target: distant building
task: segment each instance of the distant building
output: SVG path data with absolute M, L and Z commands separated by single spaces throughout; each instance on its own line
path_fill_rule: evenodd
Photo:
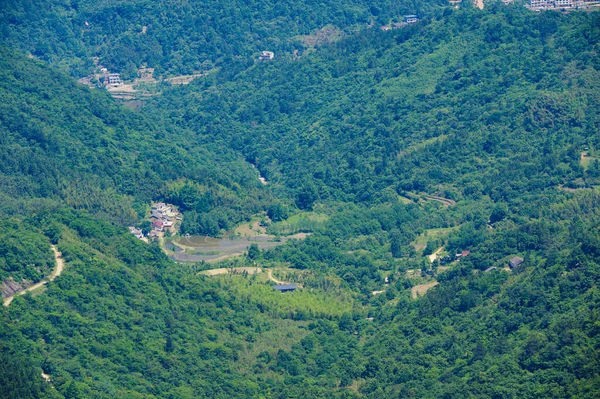
M 572 0 L 555 0 L 555 7 L 560 8 L 570 8 L 574 6 L 575 4 L 576 3 Z
M 570 8 L 585 9 L 589 8 L 592 4 L 597 4 L 600 2 L 597 0 L 530 0 L 528 7 L 535 10 L 550 9 L 565 9 Z
M 274 53 L 270 51 L 262 51 L 260 56 L 259 59 L 259 60 L 263 61 L 272 60 L 274 57 Z
M 514 269 L 521 265 L 524 261 L 524 259 L 520 257 L 513 257 L 509 262 L 509 267 L 512 269 Z
M 152 224 L 152 228 L 153 226 L 154 230 L 161 231 L 162 233 L 164 224 L 162 220 L 158 220 L 153 223 Z
M 296 290 L 297 287 L 296 284 L 280 284 L 282 285 L 277 285 L 273 286 L 273 288 L 274 290 L 282 292 L 282 293 L 289 292 Z
M 484 270 L 485 273 L 491 272 L 491 271 L 496 269 L 496 267 L 494 266 L 492 266 Z
M 530 7 L 533 8 L 547 8 L 551 3 L 551 1 L 549 0 L 531 0 L 530 3 Z
M 141 229 L 138 229 L 132 226 L 130 226 L 129 229 L 130 233 L 132 233 L 135 237 L 139 239 L 143 239 L 144 237 L 143 233 Z
M 109 75 L 108 73 L 107 79 L 108 85 L 115 86 L 121 85 L 124 83 L 123 82 L 120 77 L 120 74 L 118 73 L 110 73 Z
M 408 15 L 404 17 L 404 22 L 408 24 L 410 24 L 415 23 L 419 21 L 419 18 L 415 15 Z

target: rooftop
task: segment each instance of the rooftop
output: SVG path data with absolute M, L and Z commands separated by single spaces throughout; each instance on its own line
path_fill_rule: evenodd
M 277 285 L 273 286 L 273 288 L 274 290 L 285 291 L 295 290 L 297 288 L 296 284 L 280 284 L 282 285 Z

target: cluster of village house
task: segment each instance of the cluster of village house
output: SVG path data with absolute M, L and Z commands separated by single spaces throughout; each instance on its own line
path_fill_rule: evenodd
M 569 9 L 586 9 L 595 4 L 599 4 L 600 2 L 599 0 L 529 0 L 529 3 L 525 5 L 527 7 L 533 10 L 537 11 L 547 9 L 556 9 L 560 10 Z M 454 5 L 459 4 L 463 1 L 461 0 L 449 0 L 449 3 Z M 507 4 L 512 2 L 514 0 L 502 0 L 503 3 Z M 477 6 L 478 0 L 472 0 Z M 481 6 L 482 8 L 483 0 L 482 0 Z
M 592 5 L 600 3 L 598 0 L 530 0 L 529 8 L 534 10 L 549 9 L 584 9 L 588 8 Z
M 167 230 L 174 232 L 175 223 L 182 220 L 181 214 L 171 205 L 160 202 L 152 205 L 150 219 L 152 229 L 148 234 L 147 239 L 155 239 Z M 134 227 L 129 227 L 131 233 L 135 235 L 138 238 L 142 240 L 146 239 L 142 230 Z
M 445 257 L 440 257 L 440 264 L 445 264 L 449 263 L 453 260 L 460 261 L 462 259 L 466 257 L 470 254 L 470 250 L 464 250 L 454 256 L 454 260 L 451 256 Z M 514 256 L 516 257 L 511 258 L 509 262 L 508 261 L 508 266 L 511 270 L 516 268 L 520 266 L 524 261 L 524 259 L 518 256 Z M 492 266 L 483 271 L 487 273 L 491 271 L 497 269 L 497 266 Z

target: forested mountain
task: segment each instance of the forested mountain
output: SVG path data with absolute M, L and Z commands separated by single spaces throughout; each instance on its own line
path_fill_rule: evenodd
M 0 48 L 0 150 L 0 178 L 2 182 L 2 210 L 6 213 L 23 213 L 65 205 L 88 211 L 123 224 L 134 223 L 152 199 L 175 195 L 180 187 L 194 187 L 193 192 L 200 190 L 218 191 L 227 204 L 235 207 L 235 200 L 243 190 L 252 190 L 260 185 L 255 172 L 241 158 L 225 148 L 209 151 L 195 140 L 195 144 L 190 148 L 190 132 L 167 125 L 152 116 L 139 115 L 115 103 L 105 92 L 90 90 L 73 82 L 66 76 L 40 63 L 30 60 L 6 48 Z M 244 207 L 255 213 L 258 208 L 247 200 Z
M 215 141 L 228 144 L 256 164 L 266 178 L 298 191 L 307 185 L 315 188 L 319 197 L 359 202 L 379 202 L 388 188 L 396 192 L 437 192 L 451 199 L 478 199 L 487 194 L 494 202 L 520 202 L 522 198 L 563 184 L 573 188 L 598 183 L 598 164 L 584 172 L 579 159 L 585 148 L 599 148 L 598 50 L 600 21 L 596 14 L 575 13 L 565 16 L 555 13 L 532 14 L 524 8 L 497 6 L 493 12 L 483 13 L 476 10 L 449 11 L 444 18 L 386 33 L 372 32 L 334 44 L 320 52 L 297 60 L 281 60 L 259 64 L 233 77 L 225 70 L 155 100 L 157 109 L 172 109 L 171 120 Z
M 0 358 L 7 373 L 0 373 L 0 396 L 68 398 L 405 398 L 597 398 L 600 392 L 600 266 L 599 65 L 600 19 L 597 13 L 533 13 L 516 5 L 489 4 L 483 12 L 468 6 L 424 15 L 420 22 L 389 31 L 365 30 L 312 51 L 257 64 L 254 53 L 268 44 L 294 47 L 288 33 L 277 35 L 270 28 L 315 11 L 313 19 L 295 20 L 294 36 L 328 24 L 362 24 L 377 13 L 380 25 L 398 12 L 426 10 L 433 5 L 380 6 L 352 3 L 325 2 L 312 9 L 304 4 L 272 5 L 268 3 L 239 5 L 239 25 L 225 24 L 229 4 L 206 5 L 202 10 L 218 29 L 205 39 L 216 45 L 202 56 L 173 39 L 180 26 L 161 26 L 162 66 L 172 71 L 208 60 L 221 68 L 183 87 L 172 87 L 137 111 L 127 110 L 103 93 L 78 86 L 55 68 L 3 47 L 0 51 L 0 109 L 2 222 L 0 226 L 0 278 L 39 280 L 52 267 L 51 242 L 61 251 L 66 264 L 62 275 L 41 290 L 18 297 L 0 312 Z M 298 230 L 307 236 L 264 251 L 253 248 L 243 255 L 213 264 L 171 262 L 158 245 L 138 241 L 122 227 L 143 215 L 151 201 L 161 199 L 181 207 L 185 232 L 216 235 L 253 217 L 278 237 Z M 132 22 L 158 31 L 158 21 L 171 20 L 163 2 L 66 2 L 63 7 L 41 7 L 40 15 L 76 16 L 92 30 L 115 29 L 107 37 L 128 41 Z M 53 34 L 66 25 L 59 18 L 52 29 L 39 23 L 40 34 L 19 40 L 17 33 L 32 28 L 21 16 L 3 12 L 3 34 L 14 48 L 27 49 L 43 35 L 58 47 L 34 55 L 56 64 L 90 56 L 91 44 L 77 37 L 82 53 L 71 54 L 74 42 L 61 49 Z M 201 4 L 181 1 L 168 10 L 185 21 Z M 271 289 L 272 277 L 300 284 L 296 291 L 282 294 Z M 267 269 L 269 274 L 234 274 L 236 266 Z M 249 36 L 224 52 L 218 45 L 242 33 Z M 143 55 L 118 51 L 124 61 L 149 62 Z M 213 266 L 230 271 L 221 277 L 197 273 Z M 14 2 L 1 5 L 15 10 L 34 3 Z M 111 54 L 104 38 L 93 49 Z M 269 183 L 263 185 L 253 164 Z M 101 25 L 91 16 L 113 22 Z
M 370 1 L 361 0 L 345 1 L 336 0 L 318 1 L 297 0 L 275 3 L 260 1 L 193 1 L 113 0 L 101 1 L 81 0 L 77 1 L 59 0 L 10 0 L 0 3 L 0 36 L 2 40 L 53 64 L 69 67 L 75 76 L 86 76 L 92 66 L 91 57 L 98 56 L 103 64 L 127 77 L 134 77 L 138 68 L 143 65 L 157 68 L 157 73 L 186 74 L 209 69 L 236 59 L 245 59 L 264 50 L 283 52 L 291 55 L 293 49 L 302 50 L 303 45 L 297 38 L 329 25 L 341 31 L 352 31 L 366 28 L 367 24 L 388 24 L 392 19 L 400 22 L 405 14 L 420 13 L 446 3 L 438 0 L 423 3 L 411 0 L 395 1 L 384 0 Z

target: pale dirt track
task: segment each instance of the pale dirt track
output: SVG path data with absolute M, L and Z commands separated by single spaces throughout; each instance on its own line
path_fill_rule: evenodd
M 228 274 L 232 271 L 235 273 L 240 273 L 247 272 L 248 274 L 252 274 L 261 273 L 262 269 L 259 267 L 238 267 L 236 268 L 223 268 L 207 270 L 200 272 L 200 274 L 211 276 L 224 274 Z
M 58 275 L 59 277 L 64 269 L 64 260 L 61 253 L 57 249 L 55 245 L 52 245 L 51 247 L 54 253 L 55 260 L 56 262 L 56 266 L 53 272 L 47 280 L 43 280 L 9 297 L 5 298 L 4 302 L 4 306 L 8 307 L 14 298 L 16 296 L 25 294 L 26 292 L 30 292 L 35 290 L 54 280 Z
M 272 276 L 272 270 L 270 269 L 267 271 L 269 280 L 270 280 L 276 283 L 277 284 L 286 284 L 285 282 L 278 280 Z

